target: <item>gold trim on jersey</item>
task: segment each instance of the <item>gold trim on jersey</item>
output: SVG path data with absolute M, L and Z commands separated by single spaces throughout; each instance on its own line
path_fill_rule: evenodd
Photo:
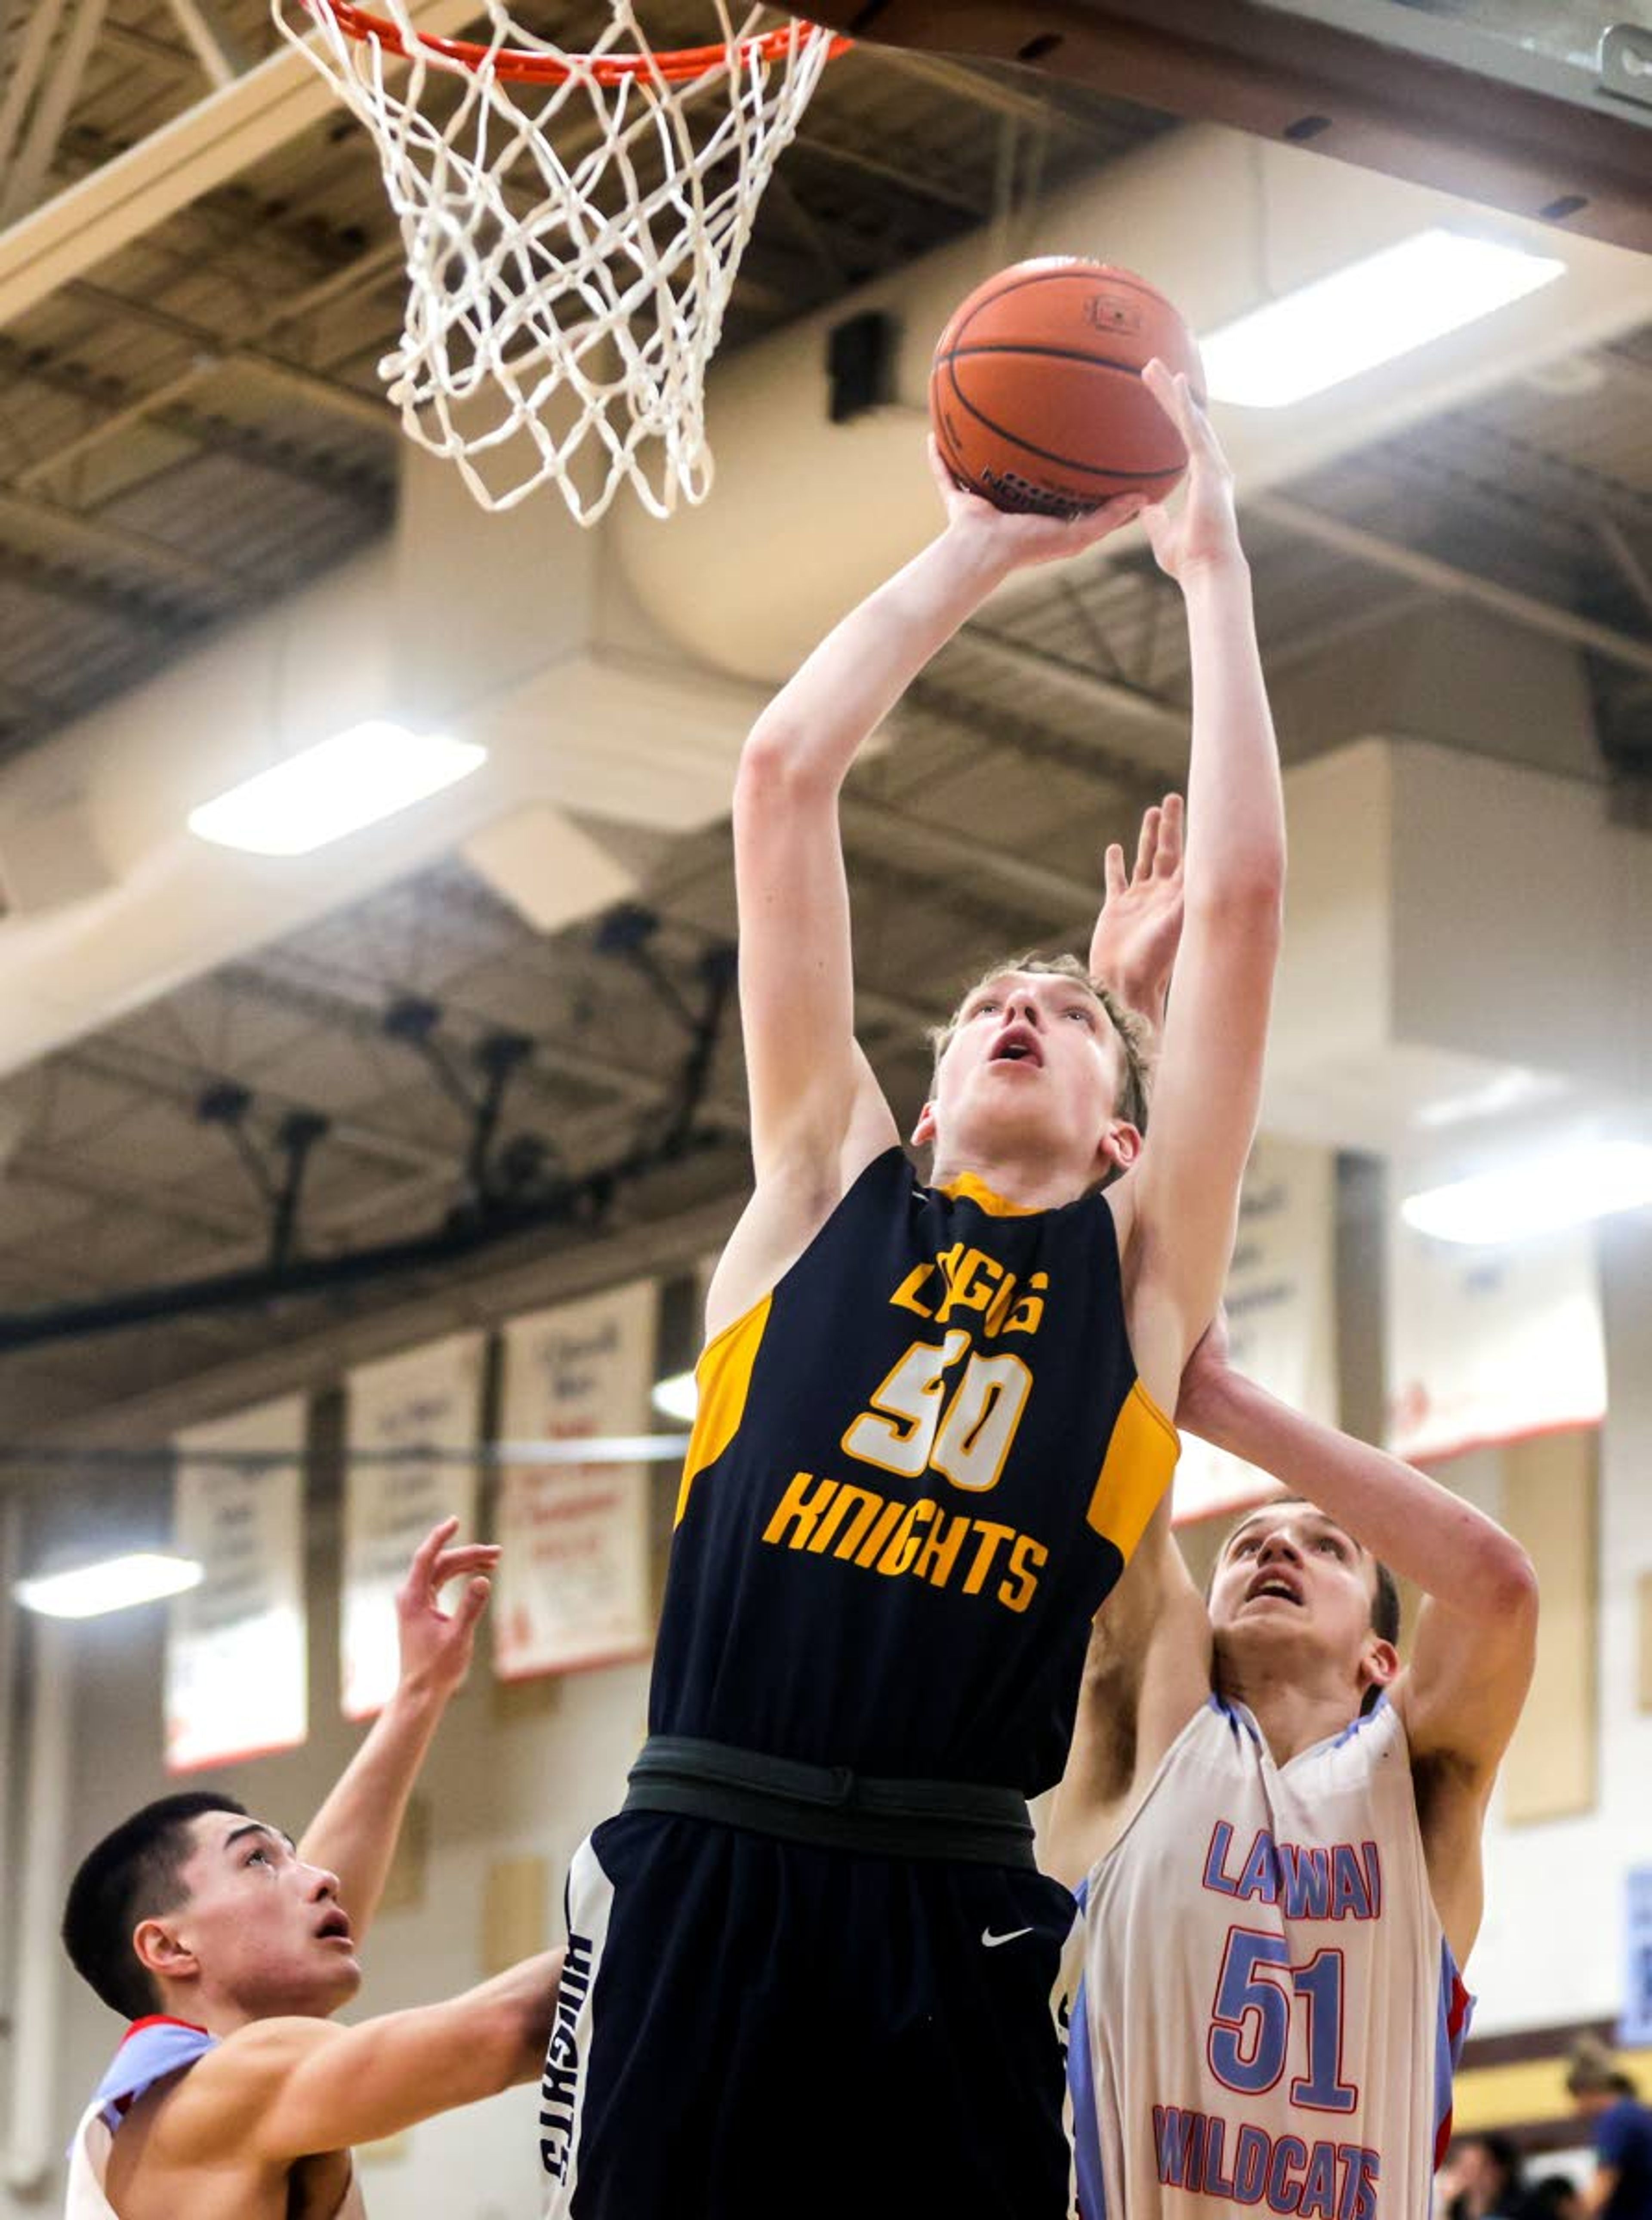
M 692 1485 L 698 1475 L 721 1456 L 733 1440 L 743 1419 L 754 1366 L 769 1319 L 773 1298 L 771 1290 L 713 1339 L 702 1352 L 695 1370 L 699 1401 L 677 1498 L 674 1524 L 680 1524 L 685 1512 Z
M 1158 1501 L 1172 1479 L 1180 1449 L 1178 1431 L 1138 1379 L 1119 1412 L 1087 1515 L 1090 1528 L 1116 1546 L 1127 1564 Z
M 967 1199 L 972 1200 L 988 1215 L 1008 1218 L 1041 1214 L 1041 1207 L 1018 1205 L 999 1195 L 974 1174 L 965 1171 L 940 1187 L 939 1191 L 953 1200 Z

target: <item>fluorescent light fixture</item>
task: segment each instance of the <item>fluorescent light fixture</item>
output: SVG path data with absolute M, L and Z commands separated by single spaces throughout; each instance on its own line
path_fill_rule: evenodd
M 1402 1202 L 1401 1215 L 1407 1225 L 1437 1239 L 1468 1244 L 1504 1244 L 1540 1235 L 1606 1215 L 1652 1205 L 1652 1145 L 1632 1141 L 1612 1141 L 1578 1145 L 1414 1194 Z
M 1214 400 L 1257 408 L 1287 407 L 1452 332 L 1553 282 L 1567 267 L 1561 259 L 1435 227 L 1372 254 L 1243 316 L 1200 342 L 1208 391 Z
M 1502 1070 L 1457 1094 L 1425 1104 L 1415 1113 L 1411 1122 L 1420 1130 L 1442 1130 L 1455 1125 L 1506 1115 L 1567 1094 L 1572 1082 L 1557 1075 L 1535 1073 L 1519 1067 Z
M 134 1553 L 18 1582 L 15 1591 L 18 1601 L 29 1609 L 53 1618 L 81 1618 L 95 1617 L 184 1592 L 199 1585 L 204 1574 L 201 1563 L 170 1553 Z
M 697 1388 L 694 1372 L 686 1371 L 657 1381 L 651 1392 L 651 1400 L 655 1408 L 664 1415 L 692 1426 L 697 1414 Z
M 484 747 L 437 734 L 417 735 L 392 722 L 373 721 L 358 725 L 296 754 L 190 813 L 190 831 L 215 844 L 255 854 L 289 856 L 307 853 L 431 796 L 476 770 L 487 759 Z

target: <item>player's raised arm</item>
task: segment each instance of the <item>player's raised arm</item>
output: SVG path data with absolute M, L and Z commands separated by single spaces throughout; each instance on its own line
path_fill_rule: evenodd
M 1171 1530 L 1171 1493 L 1165 1491 L 1125 1571 L 1092 1626 L 1073 1740 L 1051 1811 L 1043 1863 L 1056 1878 L 1074 1888 L 1110 1847 L 1175 1737 L 1211 1691 L 1212 1637 L 1209 1616 Z
M 431 1531 L 413 1556 L 407 1580 L 396 1597 L 400 1667 L 397 1687 L 354 1757 L 304 1834 L 297 1854 L 307 1862 L 329 1870 L 338 1878 L 340 1899 L 359 1940 L 377 1906 L 415 1780 L 446 1706 L 468 1671 L 477 1624 L 489 1598 L 488 1578 L 500 1555 L 495 1544 L 452 1545 L 458 1521 L 450 1518 Z M 440 1603 L 443 1587 L 455 1580 L 464 1583 L 451 1613 Z
M 1185 496 L 1178 513 L 1150 508 L 1144 517 L 1159 566 L 1179 583 L 1186 603 L 1192 664 L 1193 729 L 1188 790 L 1182 934 L 1154 1092 L 1150 1140 L 1120 1200 L 1135 1356 L 1146 1385 L 1162 1401 L 1172 1399 L 1184 1363 L 1219 1302 L 1233 1238 L 1240 1181 L 1256 1126 L 1274 971 L 1279 950 L 1285 866 L 1284 817 L 1277 751 L 1256 642 L 1248 565 L 1238 539 L 1231 473 L 1208 422 L 1186 384 L 1153 364 L 1144 377 L 1181 432 L 1191 458 Z
M 528 1959 L 464 1993 L 436 2005 L 388 2014 L 347 2029 L 311 2017 L 255 2021 L 228 2037 L 188 2073 L 164 2115 L 165 2156 L 174 2165 L 204 2167 L 219 2153 L 255 2156 L 278 2169 L 302 2158 L 382 2139 L 435 2115 L 539 2078 L 554 2021 L 564 1949 Z
M 742 753 L 734 795 L 734 844 L 740 936 L 740 989 L 757 1185 L 804 1167 L 810 1179 L 834 1182 L 851 1119 L 871 1078 L 854 1045 L 850 917 L 838 814 L 838 794 L 857 751 L 930 659 L 1013 570 L 1083 552 L 1139 510 L 1140 497 L 1130 495 L 1075 521 L 1004 514 L 953 484 L 932 449 L 932 462 L 947 513 L 944 528 L 919 556 L 847 616 L 809 658 L 757 722 Z M 895 1137 L 888 1113 L 865 1157 Z
M 1334 1519 L 1377 1558 L 1424 1592 L 1409 1667 L 1394 1685 L 1393 1699 L 1405 1721 L 1413 1769 L 1422 1768 L 1427 1789 L 1418 1799 L 1435 1900 L 1459 1965 L 1464 1961 L 1479 1923 L 1481 1904 L 1480 1826 L 1494 1775 L 1519 1717 L 1534 1665 L 1538 1602 L 1536 1575 L 1524 1549 L 1492 1519 L 1405 1462 L 1294 1410 L 1225 1364 L 1218 1344 L 1216 1363 L 1204 1367 L 1180 1415 L 1190 1430 L 1270 1474 Z

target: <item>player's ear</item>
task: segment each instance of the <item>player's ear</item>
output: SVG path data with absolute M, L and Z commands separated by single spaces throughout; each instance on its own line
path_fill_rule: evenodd
M 1375 1687 L 1386 1689 L 1392 1685 L 1400 1671 L 1400 1660 L 1398 1650 L 1392 1643 L 1373 1633 L 1368 1638 L 1362 1660 L 1362 1689 Z
M 1129 1169 L 1138 1159 L 1144 1145 L 1144 1136 L 1129 1120 L 1115 1119 L 1110 1123 L 1102 1138 L 1098 1153 L 1103 1167 L 1122 1171 Z
M 930 1147 L 934 1141 L 936 1131 L 935 1108 L 932 1101 L 926 1101 L 910 1136 L 913 1145 L 920 1147 Z
M 152 1917 L 140 1922 L 133 1933 L 132 1946 L 140 1963 L 150 1975 L 172 1980 L 190 1979 L 200 1971 L 196 1955 L 178 1933 L 175 1923 Z

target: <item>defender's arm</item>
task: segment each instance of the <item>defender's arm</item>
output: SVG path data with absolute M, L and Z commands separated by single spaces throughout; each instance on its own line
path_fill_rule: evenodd
M 483 1985 L 443 2003 L 384 2016 L 348 2029 L 309 2017 L 255 2021 L 228 2038 L 187 2074 L 164 2114 L 166 2156 L 172 2164 L 208 2165 L 221 2155 L 252 2155 L 274 2166 L 390 2136 L 433 2115 L 539 2079 L 550 2039 L 564 1950 L 560 1949 L 523 1962 Z
M 1144 813 L 1133 869 L 1127 873 L 1121 845 L 1109 845 L 1104 860 L 1104 901 L 1093 931 L 1087 963 L 1092 977 L 1101 980 L 1127 1007 L 1146 1019 L 1156 1042 L 1164 1023 L 1169 983 L 1182 929 L 1184 890 L 1182 863 L 1184 820 L 1183 798 L 1174 793 Z
M 1074 1888 L 1112 1845 L 1174 1740 L 1211 1691 L 1211 1631 L 1207 1611 L 1192 1581 L 1171 1529 L 1171 1497 L 1163 1495 L 1123 1575 L 1093 1623 L 1072 1744 L 1052 1807 L 1044 1849 L 1044 1863 L 1056 1878 Z
M 1535 1571 L 1524 1549 L 1496 1523 L 1409 1464 L 1294 1410 L 1225 1366 L 1206 1385 L 1194 1424 L 1205 1437 L 1270 1473 L 1336 1519 L 1376 1556 L 1424 1592 L 1409 1668 L 1395 1686 L 1394 1699 L 1406 1724 L 1435 1898 L 1459 1965 L 1465 1960 L 1481 1913 L 1480 1827 L 1496 1770 L 1517 1724 L 1534 1667 L 1538 1599 Z
M 1256 645 L 1249 571 L 1238 539 L 1230 471 L 1208 423 L 1183 380 L 1149 369 L 1148 381 L 1181 429 L 1192 458 L 1185 505 L 1177 517 L 1153 509 L 1144 517 L 1160 565 L 1179 581 L 1188 611 L 1194 698 L 1185 864 L 1185 920 L 1154 1091 L 1150 1140 L 1119 1194 L 1120 1231 L 1126 1245 L 1131 1334 L 1138 1369 L 1150 1391 L 1169 1408 L 1183 1364 L 1218 1305 L 1231 1248 L 1240 1182 L 1256 1126 L 1272 983 L 1280 942 L 1285 864 L 1284 819 L 1277 751 Z
M 476 1626 L 490 1592 L 486 1575 L 497 1562 L 499 1550 L 492 1544 L 450 1545 L 459 1522 L 451 1518 L 432 1531 L 413 1556 L 407 1580 L 396 1597 L 401 1667 L 396 1690 L 298 1844 L 298 1856 L 337 1875 L 340 1900 L 359 1938 L 377 1907 L 412 1789 L 446 1705 L 469 1670 Z M 452 1615 L 442 1611 L 439 1600 L 444 1585 L 461 1577 L 468 1583 Z

